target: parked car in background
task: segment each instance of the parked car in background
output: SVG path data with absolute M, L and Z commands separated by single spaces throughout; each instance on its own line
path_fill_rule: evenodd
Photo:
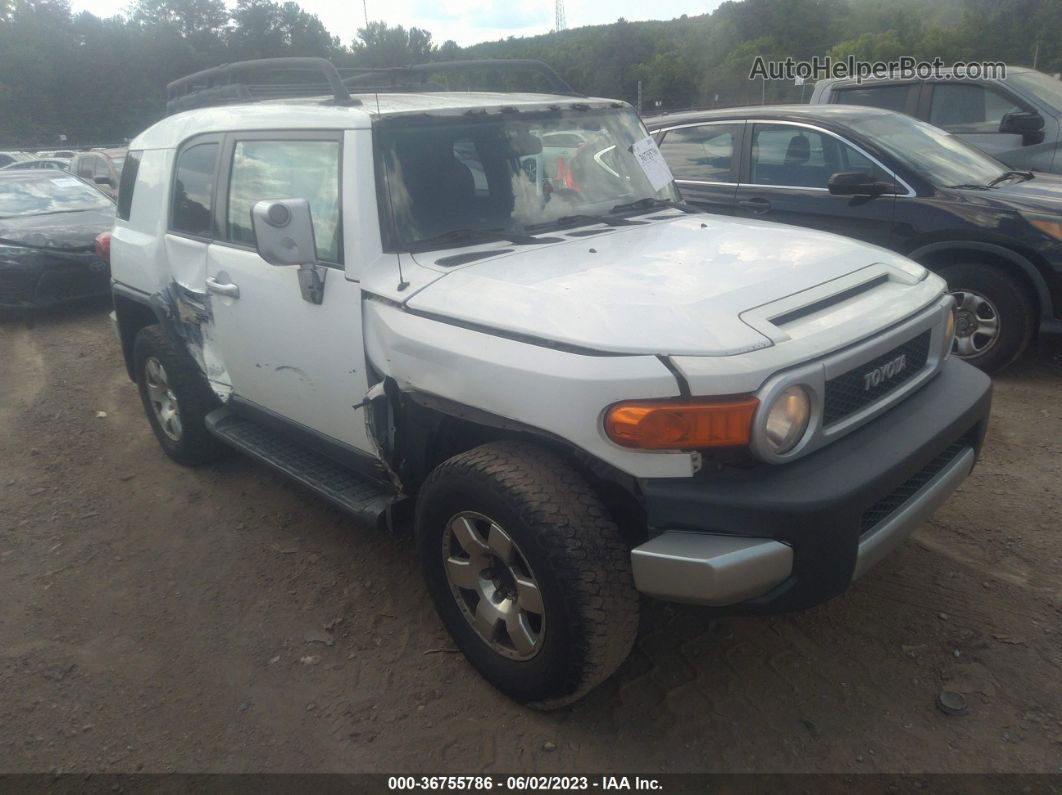
M 30 159 L 30 155 L 20 151 L 0 151 L 0 168 Z
M 6 166 L 3 166 L 1 170 L 36 170 L 69 171 L 70 160 L 55 158 L 37 158 L 22 161 L 17 161 Z
M 71 175 L 44 171 L 0 171 L 0 307 L 38 307 L 84 297 L 108 294 L 110 287 L 109 265 L 95 252 L 96 237 L 111 228 L 115 214 L 115 204 L 94 187 Z
M 69 170 L 85 181 L 95 184 L 105 193 L 112 198 L 116 198 L 122 168 L 126 152 L 126 149 L 109 149 L 77 153 L 70 165 Z
M 1008 67 L 1006 79 L 980 78 L 896 79 L 844 80 L 826 80 L 817 82 L 810 100 L 812 104 L 832 103 L 873 106 L 905 113 L 932 124 L 965 140 L 1013 168 L 1062 173 L 1062 81 L 1029 68 Z
M 973 147 L 931 125 L 901 114 L 865 106 L 789 106 L 738 108 L 664 116 L 647 120 L 686 200 L 716 213 L 782 222 L 834 232 L 886 247 L 910 257 L 945 277 L 960 306 L 955 350 L 959 356 L 989 372 L 999 370 L 1019 355 L 1035 333 L 1062 330 L 1062 177 L 1012 170 Z

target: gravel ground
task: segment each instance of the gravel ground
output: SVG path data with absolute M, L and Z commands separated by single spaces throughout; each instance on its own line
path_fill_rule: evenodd
M 619 673 L 583 701 L 557 713 L 539 714 L 512 704 L 479 679 L 447 640 L 418 577 L 410 539 L 372 532 L 253 462 L 238 457 L 197 471 L 179 468 L 159 451 L 123 367 L 104 303 L 0 320 L 0 771 L 131 771 L 566 772 L 610 771 L 1062 772 L 1062 480 L 1062 340 L 1045 340 L 996 381 L 996 399 L 985 457 L 965 486 L 910 543 L 836 601 L 797 615 L 712 621 L 697 610 L 645 602 L 638 645 Z M 969 715 L 946 716 L 934 704 L 942 687 L 967 693 Z

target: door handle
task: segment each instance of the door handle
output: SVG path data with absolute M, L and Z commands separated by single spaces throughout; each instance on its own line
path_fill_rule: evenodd
M 209 291 L 221 295 L 235 299 L 240 298 L 240 292 L 237 285 L 232 283 L 223 283 L 219 282 L 213 277 L 208 276 L 206 279 L 206 286 Z
M 771 208 L 771 202 L 762 198 L 741 199 L 738 203 L 741 207 L 748 209 L 756 213 L 763 213 L 769 211 Z

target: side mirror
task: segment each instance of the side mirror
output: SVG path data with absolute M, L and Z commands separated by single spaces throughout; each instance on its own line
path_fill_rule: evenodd
M 1041 131 L 1045 125 L 1045 119 L 1037 112 L 1012 112 L 1004 115 L 1000 122 L 999 133 L 1020 134 L 1034 133 Z
M 1045 125 L 1045 120 L 1039 113 L 1033 111 L 1029 112 L 1013 112 L 1004 115 L 1000 122 L 999 133 L 1022 135 L 1022 146 L 1040 143 L 1044 140 L 1043 129 Z
M 834 195 L 851 196 L 875 196 L 896 192 L 896 188 L 891 182 L 879 181 L 875 180 L 863 172 L 839 172 L 832 175 L 828 181 L 827 186 L 829 192 Z
M 312 303 L 320 305 L 323 301 L 324 284 L 327 270 L 317 264 L 315 239 L 309 203 L 304 199 L 284 199 L 280 200 L 264 200 L 256 203 L 251 210 L 252 222 L 259 256 L 268 263 L 275 266 L 299 265 L 299 282 L 303 298 Z
M 105 176 L 94 176 L 94 183 L 97 185 L 101 185 L 111 187 L 115 187 L 114 182 L 111 177 Z

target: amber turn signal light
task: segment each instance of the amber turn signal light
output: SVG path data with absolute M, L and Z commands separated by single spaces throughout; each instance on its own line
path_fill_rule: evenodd
M 607 411 L 604 429 L 611 440 L 624 447 L 643 449 L 686 449 L 741 446 L 749 444 L 752 421 L 759 403 L 754 397 L 736 400 L 684 402 L 664 401 L 640 401 L 616 404 Z

